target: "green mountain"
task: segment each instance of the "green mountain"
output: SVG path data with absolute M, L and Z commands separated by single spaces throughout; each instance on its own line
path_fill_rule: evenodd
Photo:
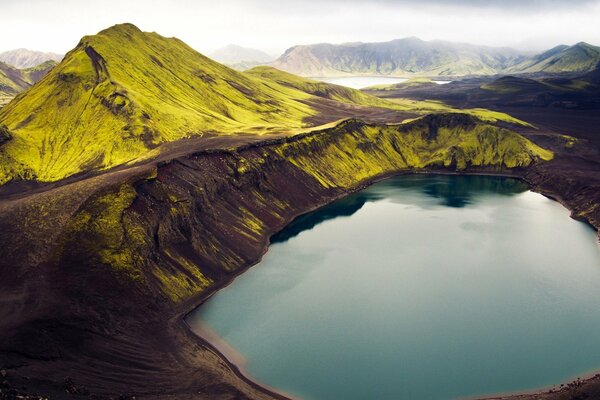
M 332 105 L 351 104 L 360 106 L 398 108 L 395 104 L 350 89 L 304 80 L 267 67 L 241 74 L 198 53 L 177 38 L 166 38 L 154 33 L 144 33 L 131 24 L 123 24 L 104 30 L 96 35 L 84 37 L 72 51 L 38 83 L 0 110 L 0 124 L 5 126 L 12 138 L 0 147 L 0 184 L 15 179 L 36 179 L 42 181 L 54 181 L 80 172 L 107 168 L 156 156 L 160 145 L 180 139 L 203 135 L 248 133 L 288 132 L 312 126 L 307 120 L 319 114 L 319 101 Z
M 584 42 L 580 42 L 572 46 L 567 46 L 561 45 L 533 57 L 508 69 L 508 72 L 518 72 L 522 73 L 543 72 L 553 73 L 566 72 L 585 72 L 594 70 L 600 63 L 600 47 L 591 45 Z
M 49 61 L 59 62 L 63 57 L 63 55 L 49 52 L 40 52 L 21 48 L 0 53 L 0 61 L 10 65 L 16 68 L 23 69 L 32 68 Z
M 387 42 L 371 43 L 321 44 L 296 46 L 289 49 L 277 60 L 272 65 L 278 68 L 303 76 L 370 75 L 410 76 L 415 75 L 444 76 L 492 74 L 524 61 L 527 57 L 518 51 L 507 48 L 497 48 L 439 41 L 424 41 L 417 38 L 405 38 Z
M 280 58 L 271 64 L 280 69 L 304 76 L 382 75 L 395 76 L 446 76 L 491 75 L 506 73 L 527 73 L 544 72 L 551 73 L 592 71 L 600 62 L 600 48 L 582 42 L 572 46 L 562 45 L 533 56 L 508 48 L 497 48 L 439 41 L 425 41 L 415 38 L 405 38 L 388 42 L 374 43 L 319 44 L 290 47 Z

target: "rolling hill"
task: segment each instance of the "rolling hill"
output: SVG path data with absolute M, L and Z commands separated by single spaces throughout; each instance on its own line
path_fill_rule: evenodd
M 121 24 L 105 30 L 96 35 L 84 37 L 72 51 L 38 83 L 0 110 L 0 124 L 5 126 L 13 138 L 0 146 L 0 184 L 15 179 L 32 179 L 52 181 L 85 171 L 107 168 L 155 156 L 161 144 L 200 135 L 247 133 L 286 132 L 311 126 L 307 120 L 319 114 L 319 101 L 331 108 L 341 104 L 370 107 L 400 108 L 395 104 L 347 88 L 308 81 L 271 69 L 261 69 L 244 74 L 222 65 L 198 53 L 177 38 L 165 38 L 155 33 L 144 33 L 132 24 Z
M 49 52 L 42 52 L 29 50 L 21 48 L 0 53 L 0 61 L 20 69 L 23 69 L 35 67 L 47 61 L 52 61 L 59 62 L 63 57 L 63 55 Z

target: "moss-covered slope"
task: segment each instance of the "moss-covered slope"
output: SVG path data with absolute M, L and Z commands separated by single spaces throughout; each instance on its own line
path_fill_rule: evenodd
M 387 108 L 402 109 L 387 101 L 365 93 L 361 91 L 342 86 L 330 84 L 310 79 L 302 78 L 296 75 L 266 66 L 259 66 L 246 71 L 246 75 L 274 82 L 285 87 L 296 89 L 314 96 L 335 101 L 346 104 L 354 104 L 377 107 Z
M 312 83 L 287 85 L 260 74 L 242 74 L 201 55 L 179 40 L 141 31 L 131 24 L 122 24 L 105 30 L 93 36 L 86 36 L 43 80 L 0 110 L 0 124 L 6 125 L 14 138 L 0 149 L 0 184 L 14 178 L 54 181 L 79 172 L 110 167 L 149 157 L 157 153 L 149 151 L 163 143 L 205 133 L 229 134 L 243 132 L 260 133 L 275 129 L 285 131 L 305 127 L 305 119 L 318 113 L 307 101 L 323 96 L 347 103 L 395 107 L 384 101 L 350 90 L 332 89 L 331 85 L 322 85 L 324 93 L 308 90 Z M 342 95 L 328 93 L 342 90 Z

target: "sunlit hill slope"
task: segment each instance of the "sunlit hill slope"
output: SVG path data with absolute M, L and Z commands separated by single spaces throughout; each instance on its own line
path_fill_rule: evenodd
M 0 147 L 0 184 L 15 179 L 57 180 L 79 172 L 110 167 L 154 156 L 160 144 L 192 136 L 210 133 L 231 134 L 243 132 L 262 133 L 271 130 L 289 130 L 306 127 L 305 119 L 318 113 L 311 101 L 320 96 L 340 102 L 395 108 L 395 104 L 349 89 L 321 84 L 319 92 L 298 84 L 283 84 L 274 80 L 263 69 L 246 74 L 235 71 L 200 54 L 176 38 L 166 38 L 154 33 L 145 33 L 129 23 L 112 27 L 92 36 L 87 36 L 46 76 L 36 85 L 20 95 L 0 111 L 0 125 L 4 125 L 11 138 Z

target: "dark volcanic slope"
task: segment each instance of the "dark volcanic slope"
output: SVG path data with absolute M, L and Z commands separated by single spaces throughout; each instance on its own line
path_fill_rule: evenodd
M 156 398 L 170 394 L 180 398 L 266 398 L 264 393 L 234 374 L 230 368 L 186 328 L 180 317 L 205 297 L 259 259 L 271 234 L 283 227 L 294 216 L 339 197 L 378 177 L 418 168 L 514 173 L 551 194 L 559 193 L 582 216 L 598 223 L 598 207 L 589 208 L 590 192 L 582 192 L 576 180 L 549 177 L 545 171 L 553 163 L 540 160 L 549 154 L 513 132 L 486 125 L 471 117 L 452 114 L 428 117 L 405 125 L 391 127 L 371 125 L 352 120 L 325 131 L 245 145 L 234 150 L 204 150 L 190 145 L 185 154 L 174 152 L 174 159 L 111 172 L 34 194 L 0 201 L 0 285 L 3 294 L 0 305 L 0 364 L 7 368 L 7 382 L 14 387 L 24 384 L 31 391 L 54 394 L 56 398 L 65 397 L 64 389 L 106 396 L 127 393 Z

